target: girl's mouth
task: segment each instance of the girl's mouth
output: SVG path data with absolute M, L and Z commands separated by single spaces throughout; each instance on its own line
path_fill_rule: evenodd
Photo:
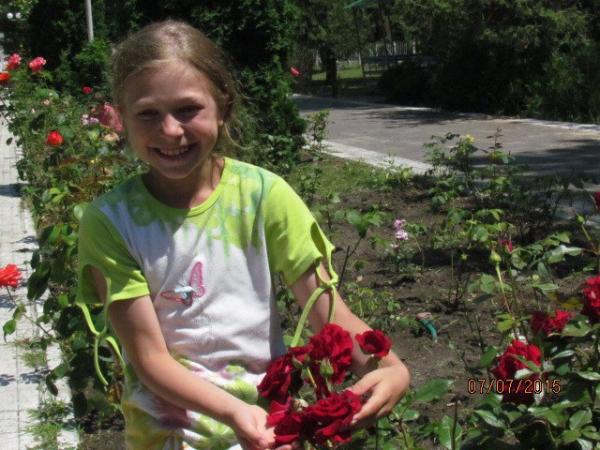
M 173 148 L 151 148 L 156 153 L 162 158 L 170 160 L 176 160 L 181 159 L 191 150 L 195 147 L 195 144 Z

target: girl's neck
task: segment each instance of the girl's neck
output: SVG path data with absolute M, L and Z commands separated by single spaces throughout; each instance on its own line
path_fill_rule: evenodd
M 202 165 L 199 172 L 194 173 L 188 177 L 179 180 L 167 179 L 159 175 L 151 170 L 142 176 L 143 182 L 150 193 L 157 199 L 168 206 L 175 208 L 187 209 L 195 207 L 204 202 L 214 191 L 220 181 L 224 165 L 224 159 L 211 155 Z

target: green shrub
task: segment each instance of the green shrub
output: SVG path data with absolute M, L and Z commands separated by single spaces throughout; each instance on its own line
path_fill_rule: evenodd
M 430 98 L 430 71 L 423 65 L 421 60 L 410 60 L 402 63 L 401 65 L 390 68 L 383 73 L 378 81 L 378 89 L 385 95 L 387 100 L 407 104 L 421 104 L 427 102 Z

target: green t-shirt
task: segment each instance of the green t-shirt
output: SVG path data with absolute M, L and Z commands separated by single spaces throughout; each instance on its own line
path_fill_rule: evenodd
M 108 283 L 107 302 L 151 296 L 169 352 L 180 362 L 199 375 L 250 402 L 256 399 L 256 388 L 271 360 L 285 352 L 274 296 L 273 275 L 279 272 L 289 286 L 319 261 L 330 262 L 333 246 L 325 237 L 305 204 L 282 178 L 266 170 L 226 157 L 221 179 L 213 193 L 202 204 L 190 209 L 171 208 L 158 201 L 147 191 L 140 176 L 131 178 L 88 205 L 80 224 L 79 247 L 80 272 L 77 301 L 81 303 L 101 303 L 86 267 L 94 266 L 103 273 Z M 127 423 L 127 439 L 133 449 L 164 448 L 152 443 L 178 439 L 195 448 L 227 448 L 236 439 L 227 427 L 195 412 L 180 410 L 155 396 L 138 382 L 133 371 L 127 370 L 127 381 L 123 399 L 123 410 Z

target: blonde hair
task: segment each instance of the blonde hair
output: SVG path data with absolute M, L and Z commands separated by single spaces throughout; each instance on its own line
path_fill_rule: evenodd
M 231 150 L 239 146 L 231 134 L 239 132 L 239 122 L 238 114 L 240 95 L 227 58 L 221 49 L 199 30 L 184 22 L 171 20 L 149 24 L 130 36 L 118 45 L 112 57 L 112 74 L 111 85 L 113 100 L 117 106 L 122 107 L 126 82 L 131 77 L 145 69 L 158 68 L 167 61 L 177 60 L 190 65 L 205 75 L 210 81 L 210 89 L 223 121 L 216 148 L 223 151 Z

